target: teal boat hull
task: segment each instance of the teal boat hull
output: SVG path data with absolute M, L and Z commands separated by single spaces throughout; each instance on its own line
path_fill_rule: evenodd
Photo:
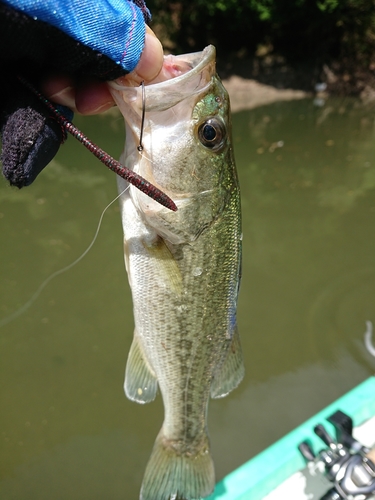
M 208 497 L 208 500 L 261 500 L 294 474 L 305 468 L 306 464 L 298 449 L 298 445 L 303 441 L 308 440 L 316 451 L 322 448 L 322 443 L 313 431 L 314 426 L 322 422 L 333 437 L 335 435 L 334 428 L 326 419 L 336 411 L 340 410 L 351 417 L 356 427 L 371 419 L 375 416 L 375 377 L 370 377 L 362 383 L 331 404 L 295 429 L 281 439 L 225 477 L 217 484 L 214 493 Z

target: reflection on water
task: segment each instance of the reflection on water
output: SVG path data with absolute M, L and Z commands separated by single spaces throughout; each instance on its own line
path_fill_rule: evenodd
M 322 108 L 316 108 L 310 100 L 276 104 L 237 114 L 233 118 L 235 148 L 243 198 L 244 264 L 239 309 L 239 323 L 247 371 L 243 384 L 226 399 L 211 402 L 209 426 L 218 479 L 373 373 L 375 362 L 362 345 L 366 319 L 375 322 L 375 149 L 373 110 L 365 110 L 351 101 L 330 101 Z M 126 400 L 122 390 L 124 368 L 133 328 L 130 296 L 122 256 L 122 232 L 117 202 L 107 210 L 97 241 L 87 256 L 74 268 L 52 280 L 26 312 L 0 329 L 0 375 L 2 410 L 0 417 L 0 498 L 21 500 L 44 499 L 137 499 L 142 475 L 163 416 L 161 399 L 144 407 Z M 116 196 L 115 176 L 71 139 L 55 160 L 30 188 L 15 192 L 0 182 L 1 280 L 0 320 L 21 307 L 50 274 L 74 261 L 92 241 L 102 209 Z M 92 138 L 117 157 L 122 147 L 123 125 L 118 115 L 76 121 Z

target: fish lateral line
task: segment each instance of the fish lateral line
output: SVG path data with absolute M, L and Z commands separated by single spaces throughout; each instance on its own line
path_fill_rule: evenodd
M 52 112 L 53 116 L 57 121 L 64 131 L 68 132 L 105 165 L 111 170 L 151 198 L 160 204 L 172 211 L 177 211 L 177 207 L 173 200 L 168 195 L 138 174 L 123 165 L 89 139 L 86 135 L 64 116 L 54 104 L 45 97 L 26 80 L 22 77 L 18 75 L 18 80 L 26 87 Z M 144 149 L 140 140 L 139 151 Z

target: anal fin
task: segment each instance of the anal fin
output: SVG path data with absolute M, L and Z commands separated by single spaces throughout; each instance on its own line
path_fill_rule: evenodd
M 126 367 L 124 388 L 126 396 L 133 401 L 143 404 L 153 401 L 155 398 L 157 390 L 157 380 L 142 351 L 138 336 L 136 331 L 134 331 L 134 338 L 129 353 Z
M 237 387 L 243 378 L 244 374 L 244 368 L 242 350 L 238 330 L 236 325 L 232 338 L 224 356 L 223 360 L 216 371 L 211 386 L 211 398 L 218 398 L 225 397 L 230 392 Z

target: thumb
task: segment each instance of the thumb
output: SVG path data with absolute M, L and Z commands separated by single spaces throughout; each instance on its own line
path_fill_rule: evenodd
M 124 81 L 129 85 L 138 85 L 143 81 L 146 83 L 155 79 L 161 71 L 163 64 L 163 48 L 161 43 L 152 30 L 146 25 L 146 31 L 144 48 L 138 64 L 132 72 L 125 76 L 118 79 L 119 83 L 124 82 Z

